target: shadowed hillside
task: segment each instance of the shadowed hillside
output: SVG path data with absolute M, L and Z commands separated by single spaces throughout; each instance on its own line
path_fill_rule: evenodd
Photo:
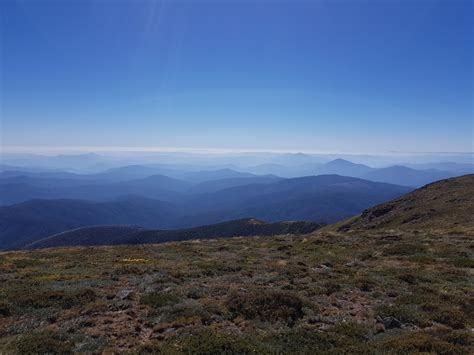
M 144 179 L 111 184 L 107 188 L 101 185 L 87 186 L 88 195 L 105 195 L 112 191 L 118 197 L 103 202 L 67 199 L 43 200 L 33 200 L 18 204 L 0 207 L 0 249 L 15 248 L 52 235 L 72 229 L 91 226 L 120 224 L 125 225 L 139 225 L 146 228 L 175 229 L 189 228 L 245 218 L 256 218 L 271 222 L 303 220 L 319 223 L 330 223 L 360 213 L 365 209 L 376 204 L 392 199 L 410 191 L 410 188 L 337 175 L 326 175 L 282 180 L 274 177 L 260 177 L 251 181 L 264 179 L 267 183 L 257 183 L 242 185 L 213 192 L 194 194 L 185 196 L 161 187 L 164 182 L 170 188 L 183 187 L 183 182 L 158 175 L 154 175 Z M 149 199 L 161 194 L 167 190 L 166 196 L 180 196 L 172 202 Z M 243 178 L 229 180 L 231 184 L 241 184 Z M 151 198 L 139 197 L 144 195 Z
M 205 226 L 187 229 L 173 230 L 147 230 L 138 227 L 122 226 L 102 226 L 83 228 L 65 232 L 37 241 L 26 246 L 29 249 L 65 246 L 117 245 L 120 244 L 139 244 L 160 243 L 172 241 L 179 241 L 195 239 L 206 239 L 227 238 L 239 236 L 264 236 L 288 234 L 306 234 L 312 232 L 321 227 L 321 225 L 313 222 L 293 222 L 267 223 L 254 219 L 243 219 Z
M 85 226 L 121 224 L 129 224 L 138 225 L 150 228 L 156 228 L 162 226 L 162 221 L 169 220 L 175 218 L 176 208 L 169 203 L 160 201 L 130 196 L 120 200 L 109 202 L 93 202 L 77 200 L 34 200 L 10 206 L 0 207 L 0 249 L 19 248 L 34 241 L 57 233 Z

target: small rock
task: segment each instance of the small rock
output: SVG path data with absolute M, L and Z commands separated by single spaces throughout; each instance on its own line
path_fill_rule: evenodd
M 124 290 L 120 290 L 117 294 L 117 297 L 123 300 L 127 299 L 131 299 L 133 297 L 134 293 L 134 291 L 130 289 L 122 289 Z
M 384 325 L 386 329 L 397 328 L 401 328 L 402 326 L 402 322 L 396 318 L 391 316 L 383 318 L 383 325 Z
M 311 268 L 312 271 L 319 272 L 327 272 L 331 271 L 332 268 L 329 266 L 325 264 L 322 264 L 316 267 Z

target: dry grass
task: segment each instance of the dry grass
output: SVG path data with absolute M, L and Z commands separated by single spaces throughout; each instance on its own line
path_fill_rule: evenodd
M 176 243 L 158 245 L 55 249 L 39 251 L 0 253 L 0 352 L 59 352 L 80 351 L 91 352 L 118 351 L 180 353 L 192 352 L 197 353 L 315 353 L 379 353 L 385 351 L 396 353 L 430 352 L 437 353 L 472 353 L 472 333 L 474 315 L 473 264 L 473 238 L 469 236 L 402 232 L 388 234 L 383 232 L 341 234 L 334 232 L 322 232 L 306 237 L 289 236 Z

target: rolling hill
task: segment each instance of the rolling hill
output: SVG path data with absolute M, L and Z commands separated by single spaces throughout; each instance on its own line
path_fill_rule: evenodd
M 97 225 L 128 224 L 138 225 L 151 228 L 166 227 L 166 223 L 175 218 L 176 209 L 170 203 L 138 197 L 129 197 L 121 200 L 101 203 L 77 200 L 34 200 L 10 206 L 0 207 L 0 249 L 16 248 L 39 239 L 68 230 L 81 227 Z
M 288 234 L 307 234 L 321 227 L 321 225 L 313 222 L 300 222 L 294 221 L 274 223 L 267 223 L 254 219 L 243 219 L 187 229 L 173 230 L 147 230 L 140 227 L 132 226 L 100 226 L 81 228 L 60 233 L 47 238 L 36 241 L 25 246 L 28 249 L 45 248 L 71 246 L 79 246 L 133 244 L 141 244 L 160 243 L 174 241 L 180 241 L 196 239 L 208 239 L 227 238 L 239 236 L 266 236 Z
M 244 177 L 224 178 L 216 180 L 205 181 L 192 186 L 186 192 L 193 194 L 208 193 L 217 192 L 217 191 L 231 188 L 241 186 L 255 184 L 264 184 L 275 183 L 284 179 L 273 175 L 264 175 L 262 176 L 248 177 Z

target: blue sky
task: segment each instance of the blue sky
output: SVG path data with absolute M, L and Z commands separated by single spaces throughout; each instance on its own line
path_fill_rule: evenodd
M 264 1 L 120 1 L 20 1 L 4 0 L 0 2 L 2 44 L 1 49 L 1 145 L 5 151 L 11 146 L 34 147 L 46 146 L 159 147 L 330 152 L 381 153 L 392 151 L 429 152 L 473 151 L 473 6 L 471 1 L 399 0 L 357 1 Z

